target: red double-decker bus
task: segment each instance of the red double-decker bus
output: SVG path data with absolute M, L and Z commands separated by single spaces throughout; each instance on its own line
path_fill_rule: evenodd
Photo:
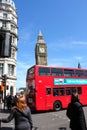
M 26 81 L 26 99 L 29 106 L 32 110 L 37 110 L 35 111 L 44 110 L 59 110 L 63 108 L 67 108 L 67 106 L 70 101 L 71 96 L 72 92 L 76 92 L 79 94 L 80 100 L 82 104 L 83 105 L 87 105 L 87 69 L 75 68 L 69 68 L 57 67 L 49 66 L 35 65 L 31 67 L 27 70 Z

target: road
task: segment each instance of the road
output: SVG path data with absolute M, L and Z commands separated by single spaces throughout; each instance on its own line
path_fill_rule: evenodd
M 69 120 L 66 116 L 66 110 L 60 110 L 62 111 L 52 112 L 41 112 L 32 114 L 33 123 L 35 128 L 37 129 L 35 130 L 70 130 L 69 125 Z M 12 130 L 10 129 L 11 127 L 14 128 L 14 120 L 9 123 L 2 123 L 2 124 L 3 129 L 1 130 Z M 0 118 L 3 117 L 3 118 L 8 116 L 8 113 L 6 113 L 0 112 Z M 87 121 L 87 107 L 83 107 L 86 119 L 86 123 Z
M 38 128 L 37 130 L 69 130 L 69 121 L 65 114 L 67 112 L 64 110 L 56 112 L 49 112 L 41 113 L 34 115 L 32 115 L 34 124 L 34 126 Z
M 38 128 L 37 130 L 70 130 L 69 125 L 69 120 L 66 115 L 66 110 L 60 110 L 62 111 L 54 112 L 49 112 L 34 114 L 32 115 L 34 124 L 34 126 Z M 87 107 L 83 107 L 85 115 L 86 121 L 87 123 Z

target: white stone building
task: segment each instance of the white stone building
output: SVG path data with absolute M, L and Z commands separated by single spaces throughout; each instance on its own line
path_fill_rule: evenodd
M 15 5 L 16 4 L 12 1 L 14 0 L 0 0 L 0 78 L 5 74 L 7 77 L 6 83 L 5 90 L 0 90 L 0 94 L 2 94 L 4 98 L 4 95 L 10 94 L 15 95 L 16 93 L 16 79 L 17 81 L 16 74 L 16 64 L 17 60 L 16 62 L 17 56 L 17 49 L 18 33 L 17 35 L 18 28 L 17 23 L 18 19 L 17 12 Z M 0 87 L 2 87 L 2 79 L 1 78 L 0 80 Z

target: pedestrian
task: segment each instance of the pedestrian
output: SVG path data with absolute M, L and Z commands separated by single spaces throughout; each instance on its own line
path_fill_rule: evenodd
M 67 116 L 70 120 L 70 126 L 71 130 L 86 130 L 86 122 L 83 108 L 78 95 L 77 93 L 72 93 L 71 100 L 71 101 L 68 106 L 66 113 Z
M 10 110 L 11 110 L 12 106 L 13 96 L 11 95 L 7 95 L 5 99 L 6 101 L 7 109 Z
M 18 99 L 17 97 L 16 106 L 12 107 L 12 109 L 10 114 L 7 118 L 3 118 L 2 117 L 1 122 L 6 123 L 10 122 L 13 118 L 15 122 L 15 130 L 33 130 L 33 124 L 31 114 L 30 108 L 28 107 L 25 101 L 25 98 L 23 97 L 19 97 Z

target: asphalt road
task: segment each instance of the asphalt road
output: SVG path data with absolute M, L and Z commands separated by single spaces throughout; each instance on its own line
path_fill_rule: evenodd
M 60 110 L 62 111 L 52 112 L 48 112 L 42 113 L 32 114 L 34 125 L 34 126 L 38 128 L 37 130 L 70 130 L 69 125 L 69 120 L 66 115 L 66 110 Z M 83 107 L 85 115 L 86 121 L 87 124 L 87 107 Z
M 66 116 L 66 110 L 60 110 L 62 111 L 52 112 L 53 111 L 49 112 L 40 112 L 32 114 L 33 123 L 36 130 L 70 130 L 69 125 L 69 120 Z M 1 124 L 2 128 L 1 130 L 11 130 L 11 128 L 14 128 L 14 120 L 9 123 L 3 123 Z M 3 113 L 1 110 L 0 114 L 0 118 L 4 117 L 3 118 L 8 116 L 9 113 Z M 87 121 L 87 107 L 83 107 L 86 119 L 86 123 Z
M 41 112 L 43 113 L 32 114 L 33 121 L 34 125 L 37 129 L 38 130 L 69 130 L 69 121 L 67 117 L 66 116 L 66 110 L 61 110 L 63 111 L 53 112 L 43 112 L 45 113 Z

